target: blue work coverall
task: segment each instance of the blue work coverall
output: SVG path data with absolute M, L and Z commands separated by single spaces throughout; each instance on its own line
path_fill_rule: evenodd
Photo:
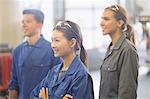
M 32 91 L 30 99 L 39 99 L 39 93 L 41 88 L 44 87 L 48 87 L 48 91 L 49 99 L 60 99 L 67 94 L 69 94 L 73 96 L 73 99 L 94 99 L 93 84 L 91 76 L 88 74 L 85 68 L 85 67 L 78 56 L 76 56 L 76 57 L 71 64 L 69 68 L 62 77 L 58 79 L 58 76 L 62 66 L 62 64 L 57 65 L 52 68 L 49 72 L 45 79 L 43 79 L 41 83 Z
M 21 44 L 15 49 L 14 48 L 13 56 L 12 73 L 12 77 L 9 86 L 9 90 L 16 90 L 19 94 L 19 99 L 29 99 L 31 92 L 37 84 L 39 84 L 47 74 L 49 70 L 50 69 L 57 64 L 60 63 L 60 59 L 54 57 L 54 53 L 51 47 L 51 44 L 41 36 L 40 38 L 35 45 L 28 45 L 27 41 Z

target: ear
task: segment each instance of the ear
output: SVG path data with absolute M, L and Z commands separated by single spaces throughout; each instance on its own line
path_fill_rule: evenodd
M 74 38 L 73 37 L 70 41 L 70 47 L 73 48 L 76 46 L 77 40 Z
M 122 27 L 124 23 L 124 21 L 122 20 L 118 20 L 118 25 L 117 23 L 118 27 Z
M 37 24 L 39 28 L 42 28 L 43 24 L 39 22 L 38 24 Z

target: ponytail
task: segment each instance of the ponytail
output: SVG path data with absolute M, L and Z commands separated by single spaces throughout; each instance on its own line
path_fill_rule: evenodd
M 83 62 L 86 67 L 87 65 L 87 53 L 84 47 L 82 46 L 84 45 L 79 46 L 81 47 L 80 56 L 81 61 Z
M 128 24 L 126 24 L 125 28 L 126 26 L 126 30 L 123 32 L 125 32 L 127 37 L 125 37 L 129 40 L 135 45 L 135 36 L 134 31 L 132 26 Z
M 72 38 L 76 39 L 77 42 L 75 50 L 77 51 L 78 50 L 79 51 L 78 56 L 79 54 L 80 59 L 87 68 L 87 53 L 84 47 L 83 48 L 82 39 L 83 41 L 82 37 L 81 30 L 78 24 L 75 23 L 71 21 L 66 20 L 68 21 L 64 21 L 61 23 L 63 26 L 67 26 L 67 28 L 65 28 L 66 29 L 62 32 L 65 33 L 65 37 L 69 40 L 73 39 Z M 57 27 L 55 27 L 57 30 L 59 25 L 59 29 L 61 29 L 61 32 L 64 28 L 62 30 L 62 28 L 59 24 Z

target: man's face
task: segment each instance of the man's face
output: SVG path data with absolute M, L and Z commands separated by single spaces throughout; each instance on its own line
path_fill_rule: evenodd
M 39 31 L 41 28 L 41 23 L 37 22 L 32 14 L 24 14 L 23 17 L 22 24 L 23 32 L 24 36 L 30 37 L 34 35 L 38 32 L 39 32 Z

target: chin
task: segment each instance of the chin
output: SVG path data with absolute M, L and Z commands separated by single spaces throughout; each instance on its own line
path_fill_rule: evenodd
M 107 35 L 107 33 L 103 33 L 103 35 Z
M 110 33 L 106 32 L 103 32 L 103 35 L 108 35 Z
M 55 57 L 60 57 L 60 55 L 58 54 L 54 54 Z

